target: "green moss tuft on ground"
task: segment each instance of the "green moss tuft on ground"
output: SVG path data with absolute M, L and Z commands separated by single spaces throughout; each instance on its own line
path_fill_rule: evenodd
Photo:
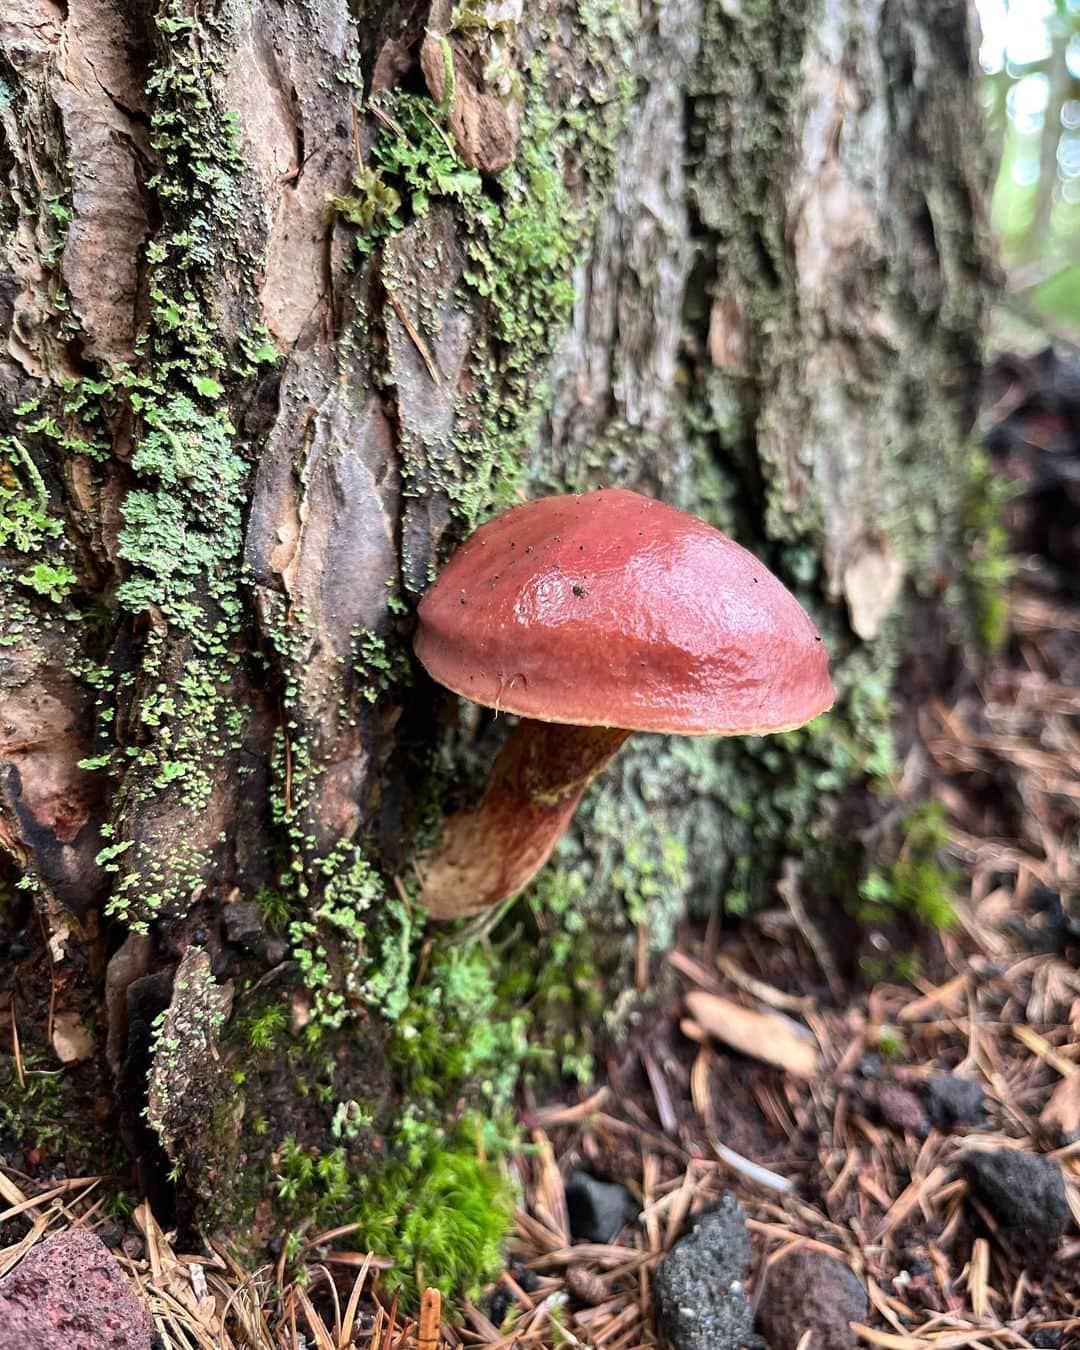
M 857 915 L 864 923 L 872 923 L 899 916 L 910 917 L 937 931 L 951 929 L 958 922 L 954 901 L 960 874 L 943 866 L 941 856 L 948 843 L 949 833 L 945 810 L 939 802 L 929 800 L 906 812 L 896 827 L 897 844 L 894 860 L 871 868 L 858 886 Z
M 514 1199 L 512 1187 L 501 1171 L 477 1157 L 476 1140 L 463 1133 L 447 1146 L 433 1146 L 406 1162 L 388 1156 L 359 1177 L 351 1174 L 343 1146 L 316 1155 L 287 1137 L 278 1151 L 273 1187 L 280 1206 L 309 1214 L 317 1230 L 326 1231 L 345 1223 L 357 1223 L 357 1238 L 367 1248 L 394 1261 L 382 1275 L 380 1281 L 388 1293 L 401 1293 L 406 1308 L 414 1310 L 423 1287 L 438 1287 L 448 1299 L 477 1298 L 484 1283 L 502 1269 L 502 1245 L 510 1233 Z M 290 1244 L 293 1255 L 299 1249 L 295 1236 Z
M 475 1301 L 483 1285 L 501 1271 L 504 1259 L 502 1247 L 511 1230 L 515 1192 L 506 1177 L 476 1156 L 476 1144 L 465 1137 L 456 1148 L 435 1149 L 410 1165 L 389 1163 L 375 1174 L 355 1213 L 365 1240 L 373 1249 L 393 1255 L 394 1267 L 382 1277 L 388 1292 L 401 1291 L 411 1306 L 425 1285 L 435 1285 L 451 1300 L 463 1296 Z

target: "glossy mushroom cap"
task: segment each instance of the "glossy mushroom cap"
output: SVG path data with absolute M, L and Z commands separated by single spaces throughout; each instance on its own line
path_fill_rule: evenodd
M 542 721 L 682 734 L 762 734 L 798 727 L 831 706 L 834 696 L 824 644 L 799 602 L 753 555 L 701 520 L 625 489 L 607 489 L 585 494 L 546 497 L 511 509 L 479 528 L 453 556 L 420 604 L 415 650 L 433 679 L 476 703 Z

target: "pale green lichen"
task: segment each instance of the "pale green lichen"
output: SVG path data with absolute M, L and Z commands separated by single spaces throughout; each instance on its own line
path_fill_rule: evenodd
M 219 111 L 210 93 L 211 80 L 222 72 L 227 33 L 217 18 L 195 19 L 173 2 L 155 20 L 160 55 L 147 87 L 151 108 L 151 139 L 161 166 L 149 182 L 163 208 L 163 224 L 148 246 L 150 324 L 137 343 L 136 362 L 96 384 L 101 403 L 124 402 L 134 416 L 133 484 L 124 499 L 118 545 L 127 574 L 115 593 L 118 605 L 136 615 L 151 614 L 157 619 L 141 653 L 140 690 L 134 714 L 137 739 L 112 756 L 111 768 L 123 774 L 120 827 L 126 829 L 127 814 L 165 795 L 193 819 L 206 810 L 217 767 L 242 737 L 243 714 L 230 697 L 243 604 L 241 585 L 242 518 L 251 472 L 222 399 L 231 380 L 248 378 L 275 353 L 255 325 L 232 342 L 225 339 L 217 316 L 216 273 L 223 260 L 244 264 L 235 254 L 242 168 L 236 114 Z M 207 845 L 147 839 L 119 857 L 110 844 L 101 860 L 118 874 L 109 912 L 143 927 L 154 914 L 182 912 L 212 861 Z M 170 672 L 177 637 L 189 644 L 179 675 Z M 83 420 L 93 424 L 91 409 L 82 407 Z

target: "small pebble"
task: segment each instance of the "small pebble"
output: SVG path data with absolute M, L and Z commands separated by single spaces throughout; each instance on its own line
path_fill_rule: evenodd
M 751 1249 L 743 1207 L 732 1193 L 726 1192 L 716 1204 L 698 1215 L 689 1234 L 678 1241 L 656 1271 L 655 1290 L 659 1322 L 673 1350 L 747 1350 L 762 1344 L 752 1331 L 753 1316 L 743 1283 L 749 1267 Z
M 572 1241 L 586 1241 L 605 1244 L 613 1241 L 623 1226 L 635 1212 L 634 1201 L 623 1186 L 598 1180 L 587 1173 L 579 1171 L 571 1174 L 565 1185 L 566 1204 Z
M 758 1311 L 758 1325 L 772 1350 L 858 1350 L 859 1342 L 849 1325 L 852 1321 L 865 1322 L 870 1308 L 866 1291 L 848 1266 L 836 1259 L 814 1251 L 797 1251 L 771 1266 Z M 802 1341 L 807 1332 L 811 1333 L 809 1342 Z
M 887 1083 L 880 1088 L 877 1097 L 878 1110 L 884 1123 L 894 1130 L 913 1134 L 917 1137 L 925 1138 L 929 1131 L 929 1122 L 921 1101 L 913 1092 L 895 1083 Z
M 572 1266 L 567 1270 L 566 1283 L 568 1291 L 578 1302 L 587 1306 L 594 1306 L 603 1301 L 608 1292 L 608 1287 L 602 1277 L 583 1266 Z
M 973 1125 L 981 1124 L 984 1118 L 984 1094 L 982 1085 L 978 1081 L 953 1074 L 945 1073 L 933 1075 L 925 1083 L 926 1105 L 931 1121 L 941 1129 L 949 1129 L 955 1126 L 968 1124 Z
M 1003 1148 L 992 1150 L 973 1150 L 964 1157 L 963 1166 L 973 1196 L 979 1200 L 999 1226 L 1005 1238 L 1025 1257 L 1039 1261 L 1051 1256 L 1071 1220 L 1062 1168 L 1053 1160 L 1023 1150 Z

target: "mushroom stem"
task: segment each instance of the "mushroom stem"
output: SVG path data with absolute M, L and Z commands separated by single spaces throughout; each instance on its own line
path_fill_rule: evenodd
M 620 747 L 630 732 L 619 728 L 571 726 L 522 718 L 499 754 L 480 802 L 447 818 L 432 852 L 418 864 L 424 904 L 435 919 L 454 919 L 485 910 L 524 887 L 542 867 L 567 828 L 587 786 Z

